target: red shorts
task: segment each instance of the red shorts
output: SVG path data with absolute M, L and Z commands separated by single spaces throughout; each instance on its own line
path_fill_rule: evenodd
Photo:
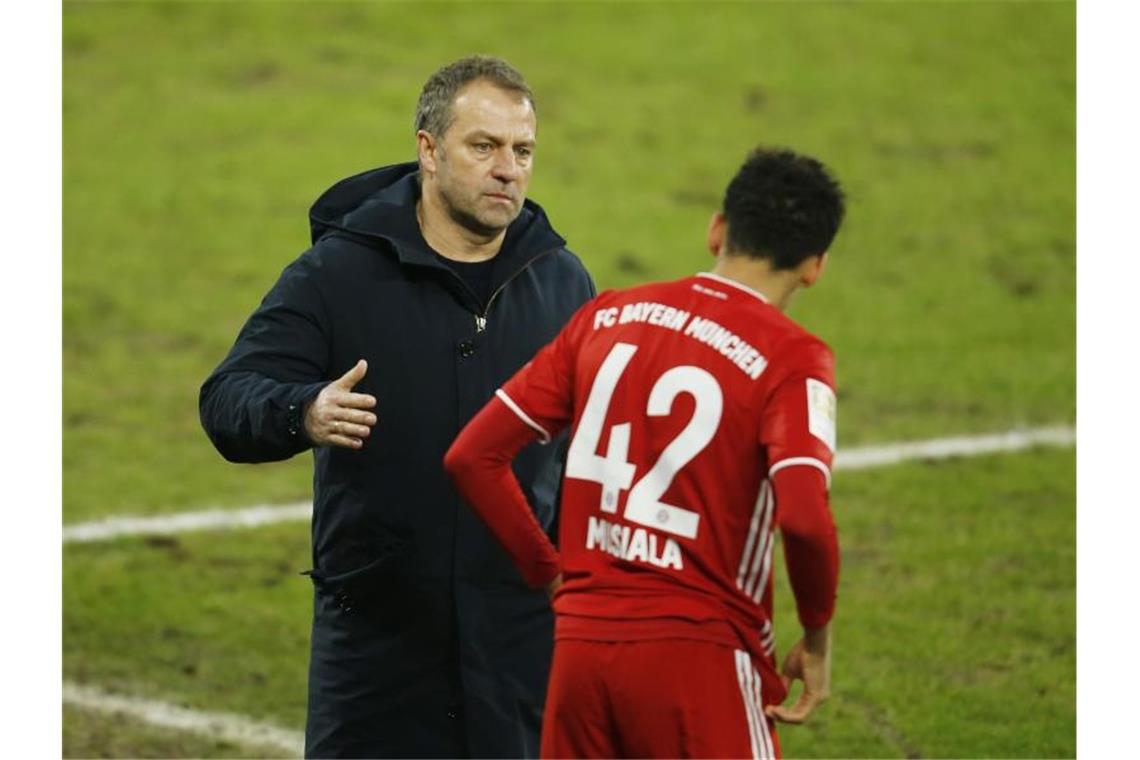
M 761 670 L 771 674 L 771 668 L 757 669 L 748 653 L 716 643 L 685 639 L 614 642 L 561 639 L 556 641 L 542 729 L 541 754 L 543 758 L 666 757 L 779 758 L 779 747 L 773 723 L 765 717 L 762 706 L 784 690 L 774 674 L 761 679 Z

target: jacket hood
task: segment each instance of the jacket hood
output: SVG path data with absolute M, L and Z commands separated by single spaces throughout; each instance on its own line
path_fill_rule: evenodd
M 314 244 L 324 236 L 339 231 L 380 241 L 387 240 L 395 249 L 401 259 L 413 263 L 426 263 L 435 259 L 434 255 L 423 240 L 415 214 L 415 207 L 420 194 L 417 162 L 410 162 L 373 169 L 341 180 L 324 192 L 313 204 L 309 213 L 312 240 Z M 527 198 L 518 217 L 509 226 L 500 253 L 529 258 L 550 249 L 564 246 L 566 241 L 552 228 L 542 207 Z

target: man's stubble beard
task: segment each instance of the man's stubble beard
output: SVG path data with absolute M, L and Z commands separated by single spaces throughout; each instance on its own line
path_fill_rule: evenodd
M 510 214 L 506 221 L 501 223 L 481 218 L 473 208 L 466 208 L 449 193 L 445 186 L 440 185 L 440 196 L 447 214 L 454 222 L 473 233 L 488 238 L 492 238 L 498 235 L 514 221 L 518 215 L 517 211 Z
M 505 224 L 497 225 L 481 220 L 475 212 L 466 210 L 454 203 L 445 192 L 441 192 L 444 206 L 449 217 L 456 223 L 465 229 L 482 237 L 493 238 L 503 231 L 514 219 L 516 215 L 512 216 Z

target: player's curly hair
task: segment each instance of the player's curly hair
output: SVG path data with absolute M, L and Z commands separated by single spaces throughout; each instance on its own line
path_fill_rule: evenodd
M 790 150 L 758 148 L 752 152 L 727 187 L 722 209 L 728 225 L 728 251 L 732 254 L 768 259 L 776 270 L 796 268 L 805 258 L 826 252 L 837 233 L 845 213 L 844 195 L 838 183 L 823 164 L 811 157 L 799 155 Z
M 531 107 L 535 107 L 534 97 L 522 74 L 504 60 L 486 55 L 473 55 L 456 61 L 443 67 L 432 74 L 423 87 L 418 101 L 414 122 L 414 130 L 423 130 L 441 138 L 454 121 L 452 106 L 457 94 L 467 85 L 478 80 L 487 80 L 503 90 L 516 93 L 530 101 Z

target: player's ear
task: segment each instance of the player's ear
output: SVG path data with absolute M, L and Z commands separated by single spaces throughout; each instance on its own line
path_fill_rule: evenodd
M 727 224 L 724 214 L 718 211 L 713 214 L 710 220 L 707 236 L 707 243 L 709 251 L 714 257 L 718 255 L 724 245 L 726 236 Z
M 436 161 L 438 149 L 438 145 L 433 135 L 422 129 L 417 131 L 416 135 L 418 159 L 422 171 L 427 174 L 434 174 L 436 171 Z
M 801 263 L 800 268 L 800 282 L 805 287 L 809 287 L 815 284 L 822 275 L 826 266 L 827 258 L 827 251 L 823 253 L 815 256 L 810 256 Z

